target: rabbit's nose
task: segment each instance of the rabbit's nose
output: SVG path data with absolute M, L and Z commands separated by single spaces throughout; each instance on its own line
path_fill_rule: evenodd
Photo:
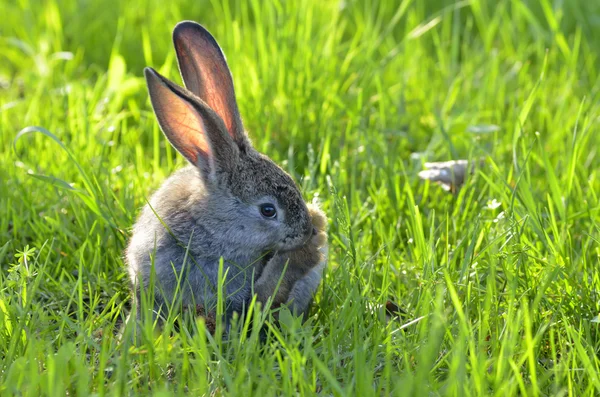
M 312 236 L 315 236 L 318 232 L 316 228 L 314 226 L 312 229 Z

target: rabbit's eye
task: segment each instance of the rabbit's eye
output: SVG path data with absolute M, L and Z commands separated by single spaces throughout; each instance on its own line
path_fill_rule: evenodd
M 277 212 L 275 206 L 271 204 L 267 203 L 260 205 L 260 211 L 262 216 L 266 218 L 275 218 L 277 214 Z

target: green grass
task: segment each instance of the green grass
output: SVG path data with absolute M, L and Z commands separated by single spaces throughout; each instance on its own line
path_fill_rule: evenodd
M 600 205 L 599 201 L 600 133 L 600 1 L 490 0 L 204 1 L 0 0 L 0 238 L 0 395 L 257 395 L 552 395 L 591 396 L 600 394 Z M 318 194 L 330 219 L 330 265 L 307 324 L 289 318 L 261 344 L 255 332 L 226 341 L 206 336 L 201 322 L 196 332 L 163 333 L 134 348 L 114 337 L 131 304 L 122 253 L 137 211 L 168 174 L 185 163 L 162 135 L 152 114 L 142 74 L 143 66 L 151 66 L 180 83 L 171 42 L 172 26 L 186 18 L 205 24 L 223 47 L 233 73 L 242 117 L 257 148 L 284 166 L 300 183 L 308 200 Z M 485 157 L 486 163 L 455 197 L 417 178 L 424 161 Z M 378 308 L 389 299 L 406 311 L 406 317 L 386 323 Z M 14 143 L 19 131 L 28 126 L 42 127 L 29 130 Z

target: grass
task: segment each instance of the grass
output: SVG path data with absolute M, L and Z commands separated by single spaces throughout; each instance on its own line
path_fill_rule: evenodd
M 315 395 L 550 395 L 591 396 L 600 394 L 599 156 L 600 3 L 585 0 L 357 1 L 144 1 L 4 0 L 0 4 L 0 145 L 0 395 Z M 281 329 L 272 328 L 265 344 L 253 332 L 228 339 L 206 336 L 202 322 L 171 336 L 170 326 L 138 347 L 118 343 L 115 333 L 131 306 L 122 252 L 136 214 L 154 189 L 185 160 L 166 144 L 151 111 L 141 69 L 150 65 L 180 83 L 170 37 L 175 22 L 193 18 L 209 28 L 228 55 L 245 124 L 257 148 L 284 166 L 300 183 L 308 200 L 318 194 L 330 220 L 330 265 L 307 324 L 284 316 Z M 486 157 L 486 162 L 455 196 L 417 178 L 424 161 Z M 380 308 L 389 299 L 407 312 L 398 320 L 386 322 Z

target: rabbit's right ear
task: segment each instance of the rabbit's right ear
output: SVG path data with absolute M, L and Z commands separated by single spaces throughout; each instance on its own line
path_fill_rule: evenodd
M 227 131 L 238 146 L 242 148 L 249 144 L 242 122 L 237 105 L 232 77 L 223 52 L 214 38 L 205 28 L 196 22 L 184 21 L 177 24 L 173 32 L 173 39 L 180 71 L 186 88 L 200 98 L 221 117 L 226 127 Z
M 218 171 L 225 171 L 235 163 L 239 155 L 238 149 L 227 132 L 222 120 L 215 112 L 199 99 L 167 79 L 151 68 L 145 68 L 144 72 L 152 105 L 161 129 L 174 148 L 178 150 L 188 161 L 200 168 L 205 180 L 215 180 Z

